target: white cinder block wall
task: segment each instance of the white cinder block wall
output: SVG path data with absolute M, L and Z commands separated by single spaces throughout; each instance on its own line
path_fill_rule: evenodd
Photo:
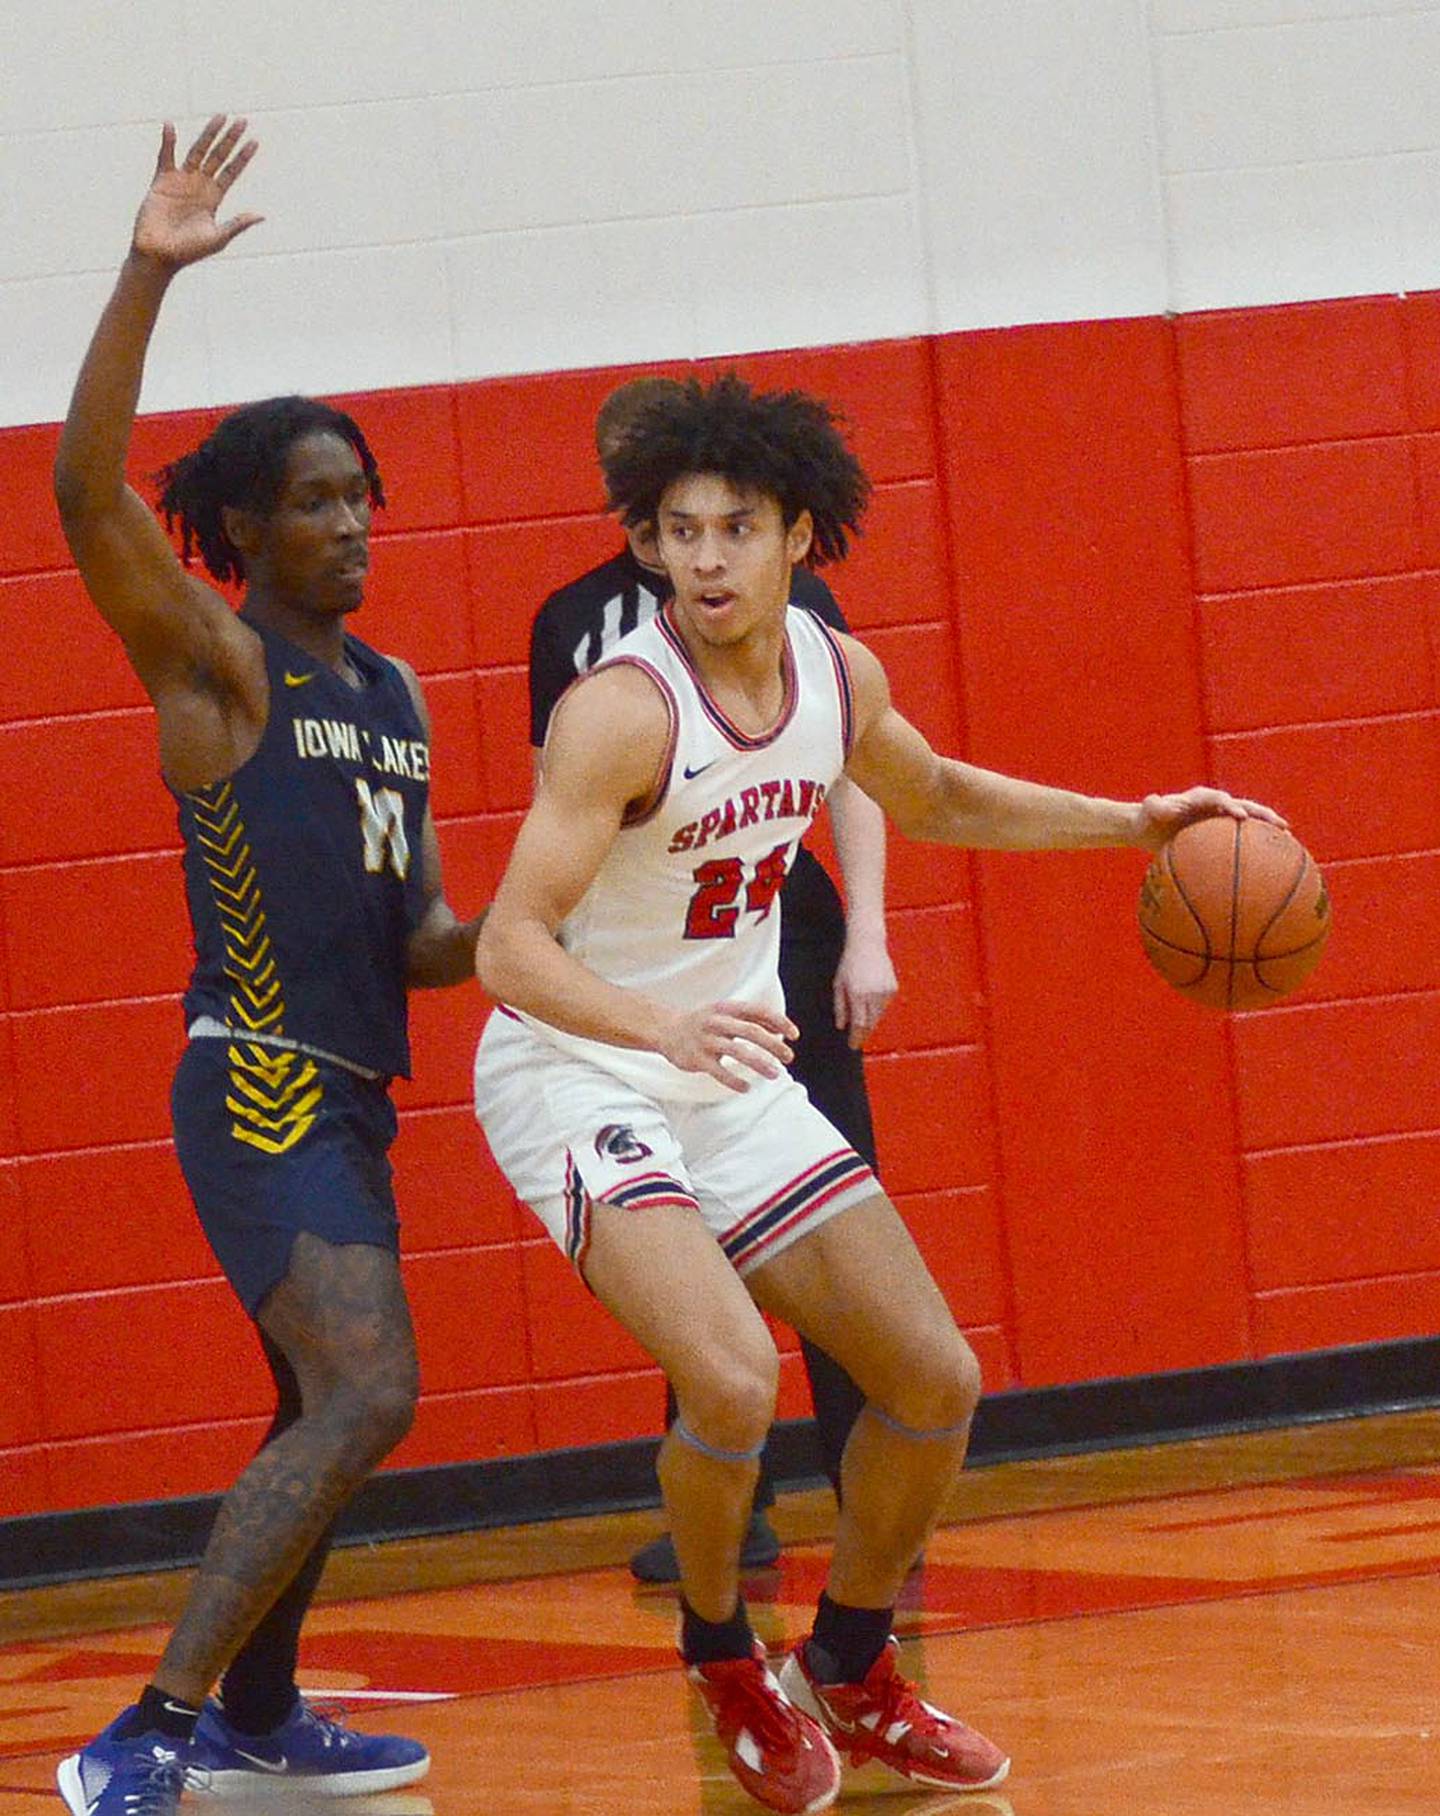
M 186 0 L 53 0 L 9 11 L 0 78 L 0 424 L 57 420 L 168 115 L 188 133 L 212 107 L 248 111 L 264 148 L 241 193 L 268 221 L 172 296 L 142 404 L 153 411 L 292 389 L 327 392 L 1028 322 L 1130 315 L 1440 286 L 1440 7 L 1411 0 L 638 0 L 410 0 L 401 8 L 370 0 L 240 0 L 221 8 Z

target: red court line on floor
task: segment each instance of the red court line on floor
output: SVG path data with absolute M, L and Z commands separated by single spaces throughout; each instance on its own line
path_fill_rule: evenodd
M 1367 1528 L 1349 1532 L 1322 1535 L 1325 1542 L 1335 1544 L 1375 1541 L 1407 1536 L 1418 1533 L 1440 1531 L 1440 1519 L 1430 1521 L 1409 1523 L 1397 1526 Z
M 1249 1524 L 1312 1518 L 1319 1513 L 1334 1513 L 1385 1504 L 1394 1505 L 1440 1500 L 1440 1475 L 1433 1477 L 1390 1477 L 1376 1483 L 1374 1492 L 1345 1500 L 1328 1502 L 1321 1506 L 1309 1505 L 1247 1512 L 1186 1521 L 1161 1521 L 1147 1524 L 1142 1529 L 1149 1532 L 1173 1532 L 1200 1531 Z M 1291 1492 L 1335 1493 L 1344 1488 L 1353 1488 L 1353 1477 L 1329 1480 L 1307 1480 L 1282 1485 Z M 1396 1530 L 1423 1530 L 1427 1528 L 1417 1525 Z M 1280 1484 L 1261 1484 L 1262 1489 L 1276 1489 Z
M 1432 1555 L 1301 1573 L 1223 1578 L 946 1563 L 936 1558 L 908 1584 L 897 1609 L 896 1630 L 904 1637 L 937 1636 L 1295 1592 L 1440 1573 L 1440 1556 Z M 413 1684 L 459 1697 L 490 1696 L 532 1689 L 666 1673 L 676 1668 L 670 1631 L 653 1645 L 592 1645 L 484 1635 L 440 1635 L 405 1631 L 406 1595 L 382 1598 L 396 1613 L 389 1628 L 311 1633 L 302 1646 L 301 1671 L 340 1671 L 382 1684 Z M 0 1662 L 35 1657 L 35 1668 L 0 1676 L 0 1688 L 142 1678 L 159 1655 L 123 1649 L 143 1627 L 119 1633 L 54 1641 L 25 1641 L 0 1650 Z M 746 1579 L 746 1599 L 753 1605 L 809 1605 L 817 1598 L 828 1570 L 830 1549 L 827 1545 L 788 1548 L 778 1568 Z M 38 1749 L 33 1738 L 0 1744 L 0 1759 L 36 1758 L 84 1743 L 89 1734 L 56 1734 Z M 1375 1497 L 1347 1499 L 1346 1508 L 1394 1506 L 1394 1479 L 1377 1481 Z M 1017 1525 L 1073 1516 L 1075 1509 L 1057 1507 L 1007 1517 Z M 410 1593 L 429 1597 L 484 1596 L 488 1583 Z M 24 1709 L 0 1709 L 0 1725 L 50 1710 L 30 1702 Z M 668 1615 L 675 1597 L 669 1591 L 641 1597 Z M 350 1607 L 374 1607 L 377 1598 L 328 1605 L 327 1617 Z M 1379 1536 L 1407 1536 L 1437 1525 L 1385 1528 Z M 1307 1509 L 1318 1522 L 1338 1510 L 1334 1503 Z M 1288 1494 L 1307 1485 L 1288 1482 L 1257 1486 Z M 1110 1512 L 1146 1506 L 1145 1499 L 1107 1504 Z M 34 1787 L 0 1786 L 0 1792 L 34 1796 Z M 75 1713 L 61 1705 L 53 1713 L 73 1722 Z M 1237 1491 L 1225 1486 L 1206 1492 L 1217 1498 Z M 553 1581 L 560 1590 L 563 1576 L 519 1581 Z M 345 1691 L 324 1692 L 343 1704 Z

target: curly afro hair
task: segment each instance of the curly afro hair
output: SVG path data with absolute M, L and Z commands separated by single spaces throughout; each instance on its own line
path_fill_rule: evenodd
M 656 522 L 663 495 L 679 478 L 699 473 L 720 475 L 738 489 L 775 497 L 787 527 L 808 510 L 815 529 L 806 562 L 813 567 L 845 558 L 852 534 L 857 534 L 870 491 L 870 482 L 842 434 L 838 415 L 827 404 L 801 391 L 758 393 L 732 372 L 705 387 L 695 380 L 670 387 L 643 404 L 602 466 L 610 501 L 629 528 Z
M 224 531 L 223 508 L 245 509 L 263 517 L 274 508 L 284 482 L 290 449 L 297 440 L 314 433 L 331 433 L 351 444 L 362 466 L 372 508 L 385 505 L 379 468 L 360 428 L 348 414 L 316 400 L 292 395 L 252 403 L 229 413 L 198 448 L 163 468 L 156 477 L 160 487 L 159 505 L 170 530 L 180 529 L 182 555 L 188 565 L 197 549 L 207 571 L 219 582 L 244 580 L 243 556 Z

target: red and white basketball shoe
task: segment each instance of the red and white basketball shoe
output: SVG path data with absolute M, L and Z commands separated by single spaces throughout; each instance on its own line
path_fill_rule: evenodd
M 923 1701 L 914 1685 L 898 1673 L 899 1646 L 893 1635 L 862 1683 L 819 1684 L 809 1672 L 803 1643 L 787 1660 L 779 1677 L 782 1690 L 798 1708 L 813 1716 L 854 1767 L 877 1763 L 913 1783 L 950 1790 L 984 1790 L 1000 1784 L 1008 1774 L 1010 1761 L 997 1746 L 968 1726 Z
M 793 1705 L 768 1667 L 764 1649 L 757 1641 L 752 1658 L 688 1666 L 688 1675 L 707 1705 L 718 1737 L 726 1748 L 730 1769 L 742 1788 L 764 1808 L 797 1816 L 812 1816 L 831 1807 L 841 1783 L 841 1763 L 823 1728 L 808 1714 Z

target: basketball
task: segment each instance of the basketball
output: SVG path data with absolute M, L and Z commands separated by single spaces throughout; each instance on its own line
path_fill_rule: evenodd
M 1288 831 L 1260 819 L 1218 815 L 1185 825 L 1154 857 L 1139 893 L 1138 916 L 1141 941 L 1150 963 L 1167 983 L 1194 1001 L 1217 1010 L 1252 1009 L 1274 1003 L 1299 986 L 1318 965 L 1330 929 L 1330 903 L 1322 875 L 1308 851 Z

